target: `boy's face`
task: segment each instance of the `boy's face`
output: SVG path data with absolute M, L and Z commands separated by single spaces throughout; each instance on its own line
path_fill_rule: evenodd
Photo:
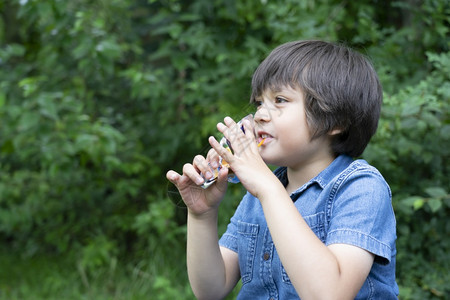
M 256 101 L 257 110 L 254 116 L 255 124 L 255 131 L 258 143 L 265 138 L 264 144 L 260 148 L 260 153 L 265 162 L 269 164 L 294 168 L 304 167 L 312 163 L 316 163 L 322 159 L 329 159 L 331 155 L 330 141 L 330 137 L 327 135 L 311 140 L 311 134 L 306 119 L 303 93 L 298 89 L 294 89 L 290 87 L 282 87 L 278 90 L 266 90 Z

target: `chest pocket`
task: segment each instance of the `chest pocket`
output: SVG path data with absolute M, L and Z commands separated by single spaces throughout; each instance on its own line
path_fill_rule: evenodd
M 325 212 L 321 212 L 316 214 L 303 217 L 306 222 L 311 229 L 320 240 L 324 243 L 325 243 L 326 232 L 325 231 Z M 291 282 L 283 266 L 281 264 L 281 274 L 283 282 L 291 284 Z
M 259 230 L 259 225 L 238 221 L 237 226 L 239 238 L 238 239 L 239 267 L 240 265 L 241 279 L 243 284 L 247 283 L 252 280 L 253 267 L 255 258 L 256 248 L 257 235 Z

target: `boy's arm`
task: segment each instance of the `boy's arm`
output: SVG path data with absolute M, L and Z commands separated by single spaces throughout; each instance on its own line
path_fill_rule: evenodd
M 209 141 L 214 150 L 227 161 L 247 191 L 259 199 L 275 246 L 282 262 L 297 292 L 302 299 L 354 299 L 370 272 L 375 255 L 365 250 L 348 244 L 335 244 L 327 246 L 317 237 L 302 217 L 282 184 L 265 164 L 260 155 L 250 125 L 243 123 L 248 129 L 244 135 L 238 130 L 233 130 L 236 126 L 230 118 L 225 118 L 226 125 L 219 123 L 217 128 L 229 139 L 233 136 L 235 155 L 224 149 L 212 136 Z M 359 199 L 358 192 L 365 189 L 357 188 L 355 194 L 350 195 L 350 199 Z M 374 200 L 366 190 L 365 199 L 370 202 Z M 367 215 L 367 210 L 359 210 L 357 214 Z M 380 200 L 389 197 L 389 193 L 379 196 Z M 364 186 L 371 186 L 370 182 L 365 182 Z M 365 206 L 374 207 L 373 203 Z M 355 219 L 349 218 L 351 224 Z M 347 211 L 354 209 L 347 207 Z M 232 136 L 236 132 L 240 133 Z
M 236 284 L 239 278 L 239 272 L 237 254 L 227 249 L 220 249 L 218 244 L 217 219 L 219 205 L 227 190 L 227 169 L 223 168 L 219 171 L 217 181 L 207 189 L 203 189 L 199 186 L 205 181 L 201 174 L 207 174 L 211 165 L 217 164 L 217 156 L 214 155 L 214 151 L 210 150 L 207 159 L 199 155 L 195 157 L 192 164 L 184 164 L 182 176 L 173 170 L 168 171 L 166 176 L 178 189 L 188 209 L 187 244 L 187 260 L 189 279 L 193 290 L 198 299 L 219 299 L 226 296 Z M 205 179 L 210 179 L 213 174 L 208 174 Z
M 232 290 L 240 278 L 237 253 L 234 252 L 224 247 L 219 247 L 218 241 L 217 224 L 217 210 L 215 210 L 199 216 L 188 213 L 187 252 L 187 262 L 189 279 L 194 293 L 198 299 L 222 299 Z
M 369 273 L 374 260 L 374 255 L 363 249 L 345 244 L 336 244 L 327 246 L 321 242 L 309 227 L 296 208 L 284 188 L 281 184 L 266 185 L 267 189 L 258 195 L 263 208 L 266 220 L 279 256 L 297 292 L 302 299 L 354 299 Z

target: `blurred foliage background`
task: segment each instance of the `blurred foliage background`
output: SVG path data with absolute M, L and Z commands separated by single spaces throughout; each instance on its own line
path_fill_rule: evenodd
M 398 222 L 398 259 L 397 275 L 401 299 L 448 299 L 450 294 L 450 224 L 447 220 L 450 210 L 449 158 L 450 146 L 450 58 L 449 47 L 450 3 L 446 0 L 319 0 L 239 0 L 72 0 L 0 0 L 0 299 L 193 299 L 185 271 L 185 209 L 175 203 L 164 173 L 169 169 L 179 170 L 198 153 L 207 153 L 207 136 L 218 134 L 214 125 L 226 115 L 239 118 L 251 112 L 248 104 L 251 76 L 260 61 L 276 46 L 284 42 L 301 39 L 322 39 L 346 43 L 371 58 L 384 86 L 385 98 L 379 129 L 363 157 L 380 169 L 392 187 L 394 207 Z M 241 185 L 233 185 L 222 205 L 219 230 L 223 231 L 243 193 Z

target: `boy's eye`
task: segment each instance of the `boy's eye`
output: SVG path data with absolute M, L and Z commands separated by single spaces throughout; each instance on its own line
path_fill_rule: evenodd
M 260 107 L 262 105 L 262 101 L 255 100 L 253 103 L 253 104 L 255 107 L 256 108 Z
M 278 97 L 275 98 L 275 103 L 282 103 L 287 102 L 287 99 L 283 98 L 278 96 Z

